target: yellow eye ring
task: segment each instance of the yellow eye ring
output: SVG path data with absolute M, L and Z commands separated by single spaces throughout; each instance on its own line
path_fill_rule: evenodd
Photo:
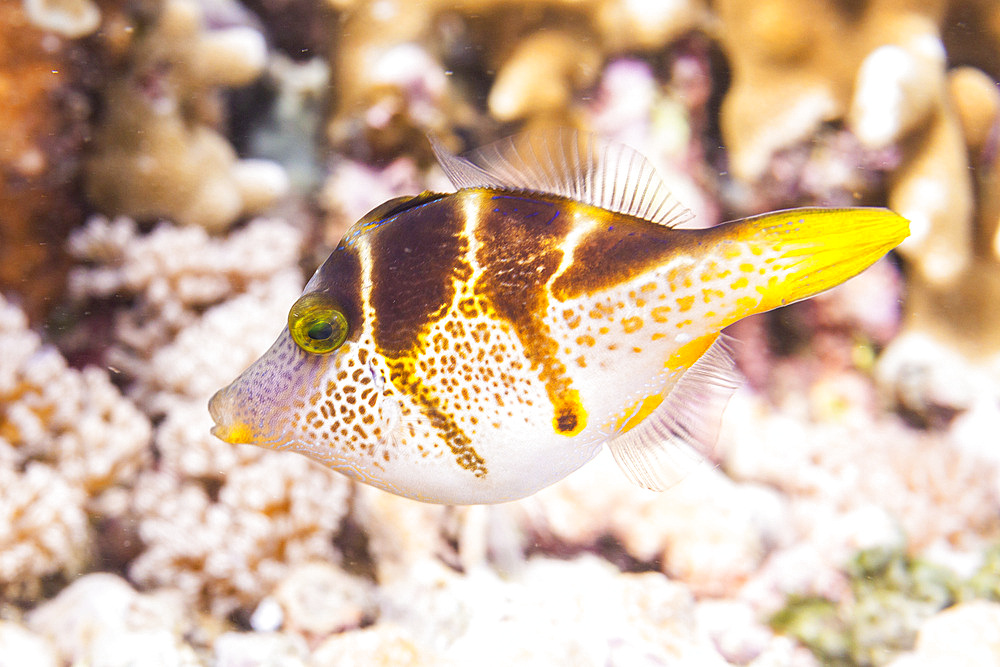
M 315 354 L 325 354 L 333 351 L 340 347 L 346 339 L 349 327 L 344 313 L 326 296 L 316 291 L 301 296 L 290 309 L 288 317 L 288 327 L 293 339 L 300 348 L 307 352 Z

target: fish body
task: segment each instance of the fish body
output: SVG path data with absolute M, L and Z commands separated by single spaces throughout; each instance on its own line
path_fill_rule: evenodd
M 289 325 L 266 354 L 210 401 L 216 435 L 225 441 L 298 451 L 358 480 L 393 493 L 423 501 L 460 504 L 500 502 L 524 497 L 570 474 L 608 445 L 629 479 L 649 488 L 665 488 L 688 461 L 711 449 L 726 400 L 739 381 L 721 329 L 743 317 L 804 298 L 838 284 L 870 265 L 907 236 L 907 221 L 884 209 L 797 209 L 750 218 L 705 229 L 684 229 L 665 224 L 686 218 L 638 153 L 568 133 L 497 145 L 466 160 L 435 147 L 458 192 L 396 199 L 375 209 L 352 228 L 310 281 L 289 314 Z

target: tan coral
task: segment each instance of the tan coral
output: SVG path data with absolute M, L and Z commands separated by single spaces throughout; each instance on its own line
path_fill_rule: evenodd
M 103 494 L 133 481 L 140 468 L 148 462 L 151 427 L 147 419 L 113 387 L 105 371 L 91 367 L 80 371 L 70 368 L 54 348 L 43 347 L 38 336 L 27 329 L 24 315 L 0 298 L 0 380 L 0 474 L 3 488 L 0 584 L 18 595 L 37 593 L 43 576 L 76 572 L 90 559 L 92 548 L 88 511 L 98 511 Z
M 296 265 L 303 235 L 289 224 L 278 220 L 257 220 L 224 239 L 212 239 L 203 228 L 162 225 L 147 235 L 140 234 L 135 223 L 123 217 L 112 221 L 97 216 L 70 238 L 72 255 L 92 265 L 77 267 L 70 275 L 70 292 L 78 301 L 124 294 L 133 295 L 138 303 L 118 314 L 113 342 L 107 361 L 135 382 L 133 394 L 148 397 L 157 392 L 180 394 L 201 400 L 262 352 L 281 328 L 289 304 L 301 290 L 301 275 Z M 227 324 L 248 314 L 256 324 L 232 339 Z M 161 413 L 165 406 L 143 401 L 147 409 Z M 216 312 L 212 307 L 227 301 L 233 302 Z M 247 299 L 235 299 L 241 294 L 248 294 Z
M 224 615 L 239 607 L 251 609 L 283 578 L 292 566 L 314 560 L 331 560 L 337 555 L 332 541 L 346 512 L 349 482 L 301 457 L 266 452 L 259 460 L 230 470 L 218 491 L 218 500 L 213 500 L 197 481 L 185 481 L 173 473 L 150 472 L 137 484 L 133 501 L 145 550 L 131 564 L 130 577 L 143 585 L 178 587 L 189 601 L 206 605 L 214 614 Z
M 912 412 L 925 418 L 935 412 L 970 409 L 979 398 L 1000 396 L 1000 311 L 995 307 L 1000 298 L 1000 154 L 997 142 L 1000 135 L 1000 93 L 994 80 L 982 71 L 965 66 L 949 73 L 948 84 L 949 95 L 967 151 L 976 193 L 975 215 L 964 230 L 931 229 L 925 244 L 951 248 L 956 238 L 965 243 L 953 253 L 963 259 L 961 269 L 950 282 L 940 283 L 918 272 L 910 276 L 907 293 L 906 331 L 889 349 L 879 367 L 881 380 L 896 401 Z
M 61 242 L 68 231 L 84 218 L 75 193 L 80 153 L 86 129 L 87 104 L 83 100 L 72 62 L 70 45 L 32 24 L 21 2 L 0 2 L 0 120 L 0 244 L 0 290 L 17 290 L 23 306 L 33 320 L 38 321 L 46 314 L 63 289 L 69 262 Z
M 868 148 L 877 149 L 895 144 L 902 152 L 902 165 L 890 176 L 888 205 L 912 221 L 911 238 L 901 247 L 923 279 L 941 287 L 952 285 L 970 262 L 968 247 L 973 210 L 972 189 L 958 121 L 948 100 L 945 75 L 946 57 L 941 35 L 947 4 L 944 0 L 930 2 L 871 0 L 854 12 L 828 0 L 806 7 L 788 0 L 773 0 L 765 4 L 729 0 L 719 5 L 723 41 L 733 66 L 733 84 L 722 109 L 722 126 L 735 174 L 750 181 L 762 178 L 775 152 L 810 138 L 825 121 L 845 121 Z
M 264 160 L 239 160 L 232 146 L 213 127 L 217 121 L 218 87 L 248 84 L 261 73 L 267 54 L 261 34 L 244 26 L 210 31 L 204 24 L 200 6 L 190 0 L 167 0 L 152 29 L 134 41 L 125 73 L 109 85 L 104 96 L 104 114 L 94 137 L 94 152 L 87 165 L 86 189 L 89 197 L 104 213 L 145 218 L 165 217 L 184 224 L 196 224 L 217 232 L 241 217 L 256 212 L 283 195 L 289 184 L 282 168 Z
M 27 14 L 33 24 L 40 28 L 54 32 L 68 38 L 78 38 L 91 34 L 96 31 L 101 22 L 101 13 L 99 7 L 90 0 L 24 0 L 24 7 Z
M 997 124 L 996 53 L 1000 46 L 1000 14 L 995 3 L 978 0 L 870 0 L 851 6 L 826 0 L 806 6 L 786 0 L 770 0 L 766 3 L 726 0 L 718 4 L 723 43 L 732 66 L 733 82 L 722 109 L 722 127 L 735 174 L 752 182 L 765 176 L 776 153 L 813 139 L 823 123 L 845 124 L 869 151 L 893 150 L 900 162 L 887 174 L 887 204 L 911 221 L 911 236 L 899 248 L 909 271 L 906 330 L 959 349 L 972 359 L 995 360 L 1000 352 L 1000 323 L 993 305 L 1000 296 L 1000 242 L 997 235 L 1000 219 L 995 148 L 983 149 Z M 986 71 L 964 68 L 948 73 L 948 62 L 971 63 Z M 908 368 L 927 366 L 915 358 Z M 883 376 L 901 378 L 898 372 L 887 370 Z M 873 194 L 858 190 L 858 198 Z
M 578 36 L 558 31 L 542 31 L 529 36 L 522 40 L 497 75 L 488 97 L 488 108 L 496 119 L 505 122 L 531 117 L 560 117 L 571 105 L 572 98 L 576 91 L 591 86 L 596 79 L 601 58 L 596 48 L 588 45 Z
M 354 148 L 361 137 L 377 155 L 395 155 L 418 140 L 428 130 L 446 132 L 460 126 L 477 126 L 477 111 L 455 94 L 464 87 L 480 85 L 478 81 L 463 81 L 463 73 L 450 71 L 446 82 L 436 73 L 445 73 L 445 62 L 457 61 L 460 67 L 471 65 L 495 74 L 487 105 L 496 120 L 570 119 L 576 96 L 592 84 L 603 60 L 612 54 L 660 48 L 675 38 L 709 22 L 704 2 L 697 0 L 673 0 L 669 2 L 618 2 L 614 0 L 552 0 L 543 3 L 503 0 L 463 0 L 459 2 L 343 2 L 328 0 L 335 9 L 338 39 L 331 50 L 335 85 L 340 92 L 327 131 L 333 145 Z M 427 65 L 407 76 L 404 68 L 391 66 L 404 51 Z M 476 63 L 468 62 L 473 50 Z

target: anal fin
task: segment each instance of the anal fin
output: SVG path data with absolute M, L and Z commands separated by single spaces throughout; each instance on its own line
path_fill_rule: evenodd
M 637 425 L 609 441 L 608 445 L 619 466 L 629 480 L 648 489 L 662 491 L 676 483 L 711 455 L 718 435 L 723 412 L 731 395 L 742 381 L 732 356 L 732 339 L 720 333 L 702 356 L 681 375 L 659 406 Z

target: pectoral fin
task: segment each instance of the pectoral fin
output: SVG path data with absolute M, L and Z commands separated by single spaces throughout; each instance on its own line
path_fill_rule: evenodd
M 665 490 L 680 480 L 710 455 L 715 445 L 724 409 L 732 393 L 742 380 L 731 355 L 732 339 L 720 334 L 700 358 L 684 372 L 659 406 L 637 425 L 607 443 L 613 455 L 628 480 L 651 490 Z

